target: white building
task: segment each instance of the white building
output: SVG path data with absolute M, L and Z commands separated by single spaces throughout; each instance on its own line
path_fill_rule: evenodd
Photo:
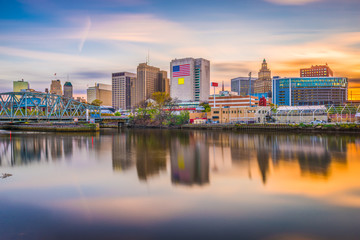
M 116 110 L 123 109 L 131 109 L 132 105 L 131 103 L 134 96 L 131 96 L 131 88 L 134 88 L 134 86 L 136 79 L 136 74 L 127 72 L 119 72 L 117 73 L 113 73 L 112 76 L 112 105 Z
M 170 79 L 171 77 L 170 86 L 170 94 L 171 98 L 175 99 L 175 98 L 181 101 L 208 101 L 209 96 L 210 92 L 210 63 L 208 60 L 200 58 L 196 59 L 192 58 L 186 58 L 182 59 L 176 59 L 171 61 L 170 66 Z

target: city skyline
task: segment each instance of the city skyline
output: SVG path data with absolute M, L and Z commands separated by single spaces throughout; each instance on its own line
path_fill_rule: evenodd
M 13 81 L 24 79 L 31 84 L 32 88 L 42 91 L 49 86 L 55 72 L 62 82 L 66 82 L 67 74 L 74 88 L 74 96 L 85 96 L 87 87 L 99 83 L 111 84 L 111 73 L 122 71 L 136 72 L 136 66 L 150 56 L 150 65 L 158 67 L 170 73 L 170 61 L 175 58 L 202 57 L 211 61 L 211 81 L 218 82 L 225 81 L 226 89 L 230 89 L 231 78 L 246 76 L 250 70 L 254 74 L 258 71 L 260 63 L 265 57 L 274 76 L 289 77 L 299 77 L 299 69 L 328 63 L 334 72 L 334 76 L 349 78 L 349 96 L 354 95 L 354 99 L 360 99 L 360 61 L 357 57 L 360 51 L 360 32 L 358 28 L 360 2 L 353 0 L 338 1 L 330 0 L 291 0 L 221 1 L 199 1 L 195 3 L 185 0 L 181 5 L 161 0 L 144 0 L 70 1 L 58 1 L 38 0 L 36 1 L 15 1 L 3 3 L 0 20 L 0 61 L 1 65 L 0 84 L 1 91 L 11 91 Z

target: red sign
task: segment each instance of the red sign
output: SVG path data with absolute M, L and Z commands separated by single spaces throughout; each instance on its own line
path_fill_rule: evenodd
M 218 87 L 218 83 L 216 82 L 212 82 L 211 85 L 213 87 Z

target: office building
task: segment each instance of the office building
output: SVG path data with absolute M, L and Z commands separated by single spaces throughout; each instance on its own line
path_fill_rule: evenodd
M 163 92 L 167 94 L 170 94 L 170 89 L 169 78 L 167 76 L 167 72 L 165 71 L 160 71 L 158 74 L 157 91 L 159 92 Z
M 67 98 L 71 98 L 69 99 L 73 98 L 73 87 L 71 83 L 72 82 L 65 82 L 64 87 L 64 97 Z
M 171 75 L 170 94 L 171 98 L 180 100 L 181 101 L 208 101 L 209 96 L 210 92 L 210 63 L 208 60 L 200 58 L 196 59 L 192 58 L 185 58 L 183 59 L 176 59 L 171 61 L 170 65 Z
M 136 74 L 127 72 L 120 72 L 116 73 L 112 73 L 112 105 L 116 110 L 123 109 L 121 110 L 127 109 L 131 109 L 132 107 L 132 99 L 131 88 L 135 88 Z
M 310 78 L 285 78 L 273 79 L 273 103 L 277 105 L 297 106 L 310 105 L 339 105 L 343 104 L 347 101 L 348 89 L 348 79 L 340 77 L 316 77 Z
M 166 81 L 167 75 L 167 71 L 161 71 L 159 68 L 151 66 L 146 63 L 140 63 L 137 68 L 137 77 L 135 83 L 135 88 L 134 101 L 132 105 L 134 106 L 145 100 L 149 99 L 153 93 L 158 92 L 164 92 L 166 87 L 166 83 L 162 84 L 163 81 Z M 162 87 L 164 84 L 164 90 Z
M 29 83 L 25 81 L 23 79 L 18 81 L 13 81 L 13 92 L 18 92 L 27 91 L 25 90 L 29 89 Z
M 248 96 L 249 94 L 250 86 L 250 82 L 249 77 L 239 77 L 237 78 L 231 79 L 231 90 L 232 92 L 236 92 L 239 96 Z M 251 78 L 251 89 L 250 93 L 253 94 L 254 92 L 254 88 L 255 82 L 257 79 L 255 78 Z
M 327 64 L 325 65 L 321 65 L 311 66 L 311 68 L 308 68 L 300 69 L 300 77 L 331 77 L 333 76 L 333 72 Z
M 50 94 L 62 95 L 62 90 L 61 81 L 59 80 L 52 80 L 50 88 Z
M 100 105 L 107 106 L 112 106 L 112 89 L 111 85 L 98 83 L 93 87 L 89 87 L 87 90 L 87 101 L 90 105 L 95 99 L 102 101 L 102 104 Z
M 258 73 L 258 78 L 255 82 L 254 91 L 254 93 L 265 93 L 271 91 L 272 87 L 271 71 L 268 68 L 266 60 L 264 59 L 260 70 Z

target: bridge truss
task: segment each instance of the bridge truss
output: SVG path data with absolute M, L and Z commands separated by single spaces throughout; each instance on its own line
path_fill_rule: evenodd
M 87 104 L 57 95 L 44 93 L 24 92 L 8 92 L 6 93 L 0 93 L 0 120 L 20 121 L 29 120 L 69 120 L 73 120 L 76 118 L 79 120 L 83 120 L 87 119 L 88 113 L 92 118 L 101 119 L 100 107 Z

